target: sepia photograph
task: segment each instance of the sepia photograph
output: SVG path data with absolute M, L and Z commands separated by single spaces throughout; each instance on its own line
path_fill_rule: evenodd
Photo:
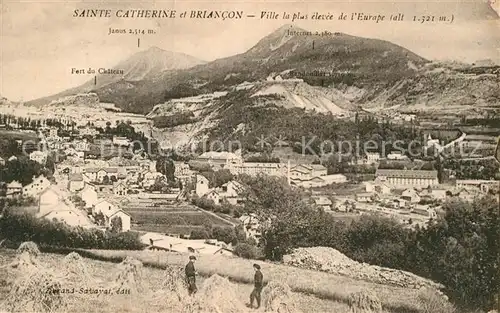
M 159 312 L 178 313 L 500 313 L 500 0 L 360 0 L 342 1 L 252 0 L 100 1 L 0 0 L 0 313 L 134 313 Z

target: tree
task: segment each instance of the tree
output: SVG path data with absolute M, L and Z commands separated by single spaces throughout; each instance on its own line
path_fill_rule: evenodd
M 230 244 L 231 243 L 235 240 L 236 236 L 234 229 L 235 228 L 227 227 L 214 227 L 212 230 L 212 237 L 217 240 L 225 242 L 226 244 Z
M 121 217 L 117 216 L 116 216 L 111 219 L 111 232 L 114 233 L 118 233 L 122 231 L 122 221 Z
M 108 175 L 105 175 L 103 178 L 103 184 L 110 184 L 110 179 Z
M 161 173 L 166 176 L 167 180 L 170 181 L 174 181 L 175 179 L 175 166 L 173 161 L 169 158 L 159 158 L 156 163 L 156 171 Z

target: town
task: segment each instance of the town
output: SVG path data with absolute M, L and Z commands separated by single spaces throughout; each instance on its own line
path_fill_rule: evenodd
M 7 144 L 13 153 L 0 158 L 0 163 L 5 181 L 1 187 L 6 200 L 23 199 L 39 218 L 61 221 L 73 227 L 93 228 L 117 232 L 138 231 L 142 234 L 142 241 L 153 249 L 184 252 L 234 254 L 231 240 L 226 237 L 212 238 L 207 229 L 239 227 L 244 235 L 258 243 L 260 236 L 260 222 L 256 214 L 242 212 L 241 207 L 245 203 L 244 188 L 238 177 L 265 175 L 283 178 L 292 187 L 305 191 L 306 200 L 322 210 L 347 221 L 364 214 L 384 215 L 394 218 L 407 227 L 424 226 L 430 221 L 437 218 L 443 202 L 451 198 L 471 201 L 485 194 L 497 192 L 497 181 L 490 179 L 440 179 L 438 172 L 429 162 L 417 159 L 411 160 L 400 152 L 394 151 L 384 156 L 377 152 L 367 152 L 360 158 L 350 160 L 347 167 L 368 169 L 371 178 L 360 181 L 344 173 L 335 173 L 320 162 L 299 162 L 289 159 L 283 162 L 279 158 L 245 157 L 241 151 L 207 151 L 183 160 L 173 160 L 141 133 L 136 133 L 131 121 L 116 120 L 113 128 L 109 121 L 96 125 L 92 122 L 78 125 L 70 119 L 24 119 L 2 114 L 0 128 L 6 132 L 13 131 L 32 135 L 31 140 L 11 140 Z M 425 148 L 436 148 L 440 151 L 451 146 L 470 146 L 465 134 L 443 148 L 429 133 Z M 20 166 L 28 170 L 38 167 L 38 176 L 20 179 Z M 283 154 L 293 154 L 286 142 L 281 142 L 275 149 Z

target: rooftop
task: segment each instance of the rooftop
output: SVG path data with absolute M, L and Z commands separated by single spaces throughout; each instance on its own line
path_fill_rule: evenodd
M 410 178 L 433 179 L 437 179 L 438 174 L 437 171 L 433 170 L 428 171 L 422 170 L 401 170 L 381 169 L 377 169 L 376 174 L 377 178 L 379 176 L 383 176 L 401 178 Z

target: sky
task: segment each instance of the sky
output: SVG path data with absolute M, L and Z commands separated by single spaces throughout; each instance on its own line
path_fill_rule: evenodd
M 491 59 L 500 64 L 500 20 L 498 15 L 500 0 L 474 0 L 464 1 L 436 0 L 432 2 L 420 0 L 400 0 L 302 1 L 296 1 L 188 0 L 143 2 L 95 0 L 91 1 L 60 1 L 0 0 L 0 95 L 14 101 L 26 101 L 53 94 L 88 81 L 93 75 L 84 75 L 71 74 L 71 68 L 110 68 L 137 52 L 155 46 L 167 50 L 185 53 L 207 61 L 244 52 L 256 44 L 259 40 L 284 24 L 292 24 L 311 31 L 337 31 L 357 36 L 387 40 L 404 47 L 430 60 L 454 60 L 471 63 L 477 60 Z M 139 9 L 176 10 L 178 16 L 181 12 L 195 10 L 235 10 L 244 12 L 244 19 L 227 20 L 177 18 L 149 19 L 131 18 L 127 19 L 114 17 L 115 10 Z M 357 13 L 386 15 L 386 20 L 378 23 L 371 21 L 341 21 L 337 19 L 325 21 L 305 19 L 292 22 L 281 18 L 274 20 L 259 18 L 262 11 L 275 11 L 281 17 L 285 11 L 292 15 L 311 15 L 315 12 L 337 16 L 342 12 L 348 14 Z M 112 18 L 83 18 L 73 17 L 74 9 L 112 9 Z M 109 34 L 109 27 L 116 29 L 154 29 L 156 35 Z M 453 22 L 413 22 L 413 16 L 446 16 L 449 20 L 453 15 Z M 390 14 L 404 14 L 404 21 L 387 21 Z M 250 14 L 257 15 L 253 18 L 245 16 Z M 139 36 L 141 44 L 137 46 Z

